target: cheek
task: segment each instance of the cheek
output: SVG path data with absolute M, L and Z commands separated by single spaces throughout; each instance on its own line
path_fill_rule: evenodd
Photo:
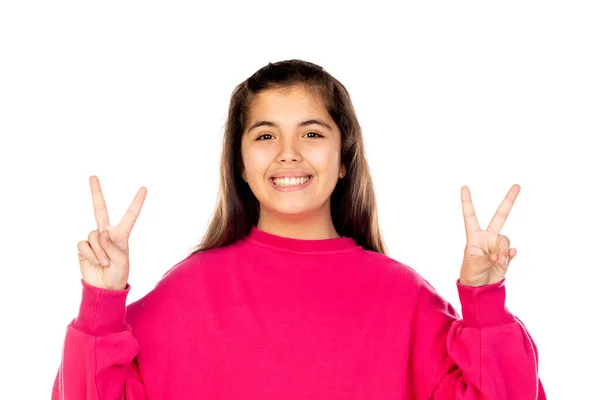
M 339 164 L 340 156 L 339 152 L 335 149 L 321 149 L 321 150 L 308 153 L 307 156 L 311 165 L 313 166 L 321 176 L 329 177 L 330 176 L 337 176 L 339 169 Z
M 263 179 L 271 163 L 271 158 L 267 151 L 258 151 L 253 149 L 249 149 L 242 152 L 242 157 L 244 162 L 244 166 L 247 180 L 250 182 L 261 180 Z

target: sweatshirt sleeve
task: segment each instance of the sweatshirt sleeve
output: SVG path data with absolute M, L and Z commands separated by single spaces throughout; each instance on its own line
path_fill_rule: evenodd
M 433 371 L 426 398 L 435 400 L 446 399 L 474 400 L 476 399 L 545 400 L 546 396 L 538 375 L 538 352 L 533 340 L 522 322 L 507 310 L 505 303 L 506 294 L 504 280 L 497 283 L 478 287 L 465 286 L 456 281 L 464 318 L 460 319 L 452 307 L 446 302 L 428 285 L 421 299 L 420 312 L 424 314 L 420 319 L 427 322 L 426 326 L 432 332 L 424 335 L 434 342 L 430 348 L 438 361 L 430 365 L 438 364 Z
M 82 280 L 82 297 L 78 316 L 67 326 L 60 367 L 56 376 L 52 392 L 52 400 L 93 400 L 141 400 L 147 398 L 135 356 L 139 348 L 137 339 L 134 337 L 131 326 L 125 321 L 126 309 L 126 298 L 130 288 L 129 283 L 124 290 L 110 290 L 93 287 Z

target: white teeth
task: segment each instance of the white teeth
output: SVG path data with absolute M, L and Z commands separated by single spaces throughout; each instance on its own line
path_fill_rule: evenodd
M 278 186 L 293 186 L 300 185 L 305 183 L 309 180 L 310 176 L 306 176 L 306 177 L 278 178 L 273 178 L 274 183 Z

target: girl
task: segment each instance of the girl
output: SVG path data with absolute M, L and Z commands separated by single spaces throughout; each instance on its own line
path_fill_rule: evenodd
M 538 351 L 522 322 L 506 309 L 504 275 L 516 254 L 507 237 L 499 233 L 521 188 L 514 184 L 485 231 L 479 227 L 467 186 L 461 189 L 467 243 L 457 285 L 463 318 L 413 269 L 387 256 L 377 222 L 376 203 L 359 125 L 348 93 L 343 85 L 318 65 L 294 59 L 267 65 L 235 88 L 231 97 L 221 161 L 220 199 L 205 237 L 190 255 L 169 270 L 150 293 L 126 307 L 129 267 L 128 240 L 145 198 L 146 189 L 141 187 L 122 221 L 111 227 L 98 178 L 91 176 L 90 183 L 97 226 L 78 246 L 83 291 L 79 314 L 67 327 L 62 361 L 53 390 L 53 399 L 395 399 L 546 399 L 538 375 Z

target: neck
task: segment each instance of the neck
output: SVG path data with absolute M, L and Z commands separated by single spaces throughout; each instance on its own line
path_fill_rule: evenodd
M 328 204 L 325 210 L 320 210 L 298 214 L 282 214 L 272 210 L 265 210 L 261 206 L 259 220 L 256 226 L 261 230 L 271 234 L 295 239 L 316 240 L 323 239 L 339 238 L 340 236 L 336 231 L 331 216 Z

